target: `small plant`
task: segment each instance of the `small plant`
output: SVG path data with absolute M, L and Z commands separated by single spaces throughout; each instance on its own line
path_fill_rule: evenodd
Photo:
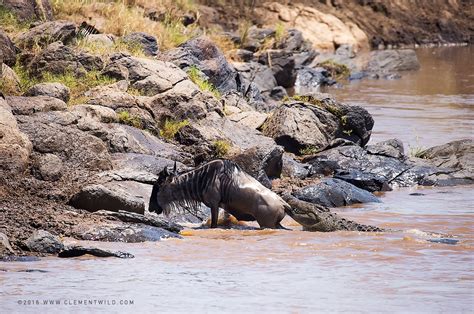
M 424 158 L 424 154 L 426 150 L 426 148 L 419 146 L 411 146 L 409 149 L 409 155 L 412 157 L 420 158 Z
M 114 53 L 121 52 L 129 53 L 130 55 L 138 57 L 145 57 L 142 45 L 138 43 L 132 42 L 126 42 L 121 39 L 116 40 L 112 45 L 108 45 L 98 42 L 91 41 L 86 38 L 78 39 L 75 46 L 79 48 L 93 54 L 104 56 L 109 56 Z
M 203 78 L 203 74 L 202 73 L 197 67 L 193 65 L 193 66 L 189 67 L 187 73 L 191 81 L 192 81 L 203 91 L 208 91 L 212 93 L 217 99 L 221 98 L 220 92 L 215 88 L 213 84 Z
M 275 33 L 274 38 L 275 36 L 275 41 L 277 44 L 282 42 L 285 37 L 287 34 L 287 32 L 284 24 L 280 22 L 278 22 L 275 27 Z
M 328 60 L 318 64 L 318 66 L 325 68 L 331 75 L 331 77 L 337 80 L 344 79 L 350 76 L 350 70 L 346 65 L 337 63 L 333 60 Z
M 315 154 L 319 151 L 316 146 L 312 145 L 307 145 L 307 146 L 299 150 L 300 155 L 311 155 Z
M 166 119 L 163 124 L 160 130 L 160 136 L 168 140 L 172 140 L 179 131 L 182 128 L 190 124 L 188 120 L 178 121 L 173 120 L 169 119 Z
M 25 22 L 20 22 L 15 13 L 11 12 L 9 9 L 4 6 L 0 4 L 0 28 L 2 28 L 6 33 L 13 34 L 20 33 L 27 30 L 29 28 L 30 24 L 31 23 Z
M 231 145 L 228 141 L 224 140 L 218 140 L 214 141 L 212 146 L 214 150 L 216 157 L 221 158 L 225 157 L 228 153 L 231 147 Z
M 136 88 L 130 87 L 127 89 L 127 93 L 131 95 L 138 96 L 146 96 L 146 95 L 143 90 L 140 90 Z
M 119 123 L 128 125 L 132 126 L 136 128 L 142 129 L 143 128 L 143 124 L 141 120 L 138 116 L 132 115 L 127 111 L 120 111 L 117 115 L 118 121 Z

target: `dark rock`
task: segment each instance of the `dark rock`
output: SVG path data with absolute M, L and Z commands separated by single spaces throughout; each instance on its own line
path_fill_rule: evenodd
M 12 109 L 13 114 L 18 115 L 31 115 L 38 112 L 59 111 L 63 111 L 67 110 L 67 104 L 63 101 L 59 99 L 48 96 L 22 97 L 23 96 L 7 96 L 6 99 L 8 103 Z
M 60 83 L 40 83 L 31 87 L 24 95 L 27 96 L 48 96 L 52 97 L 57 98 L 65 102 L 68 102 L 70 97 L 70 92 L 69 88 L 64 85 Z
M 367 152 L 374 155 L 378 155 L 396 158 L 399 159 L 403 159 L 407 157 L 404 154 L 404 150 L 403 143 L 398 139 L 391 139 L 378 143 L 374 145 L 368 145 L 366 148 Z
M 112 154 L 112 158 L 114 169 L 123 169 L 126 171 L 143 171 L 151 173 L 157 175 L 166 167 L 173 167 L 175 161 L 173 160 L 157 156 L 141 154 L 133 153 L 116 153 Z M 186 167 L 181 163 L 177 161 L 177 166 L 178 170 L 184 169 Z
M 295 84 L 295 93 L 300 94 L 310 93 L 316 90 L 322 86 L 327 86 L 332 85 L 335 83 L 330 77 L 330 73 L 325 69 L 320 67 L 316 68 L 304 67 L 297 71 L 297 76 Z
M 310 172 L 312 166 L 309 164 L 304 164 L 297 161 L 293 158 L 287 154 L 284 154 L 282 159 L 283 163 L 282 168 L 282 176 L 285 177 L 304 179 L 309 176 Z
M 337 161 L 332 160 L 320 159 L 314 159 L 310 161 L 311 168 L 310 169 L 310 176 L 332 176 L 335 172 L 336 170 L 341 168 Z
M 103 216 L 112 217 L 124 222 L 139 223 L 152 226 L 161 228 L 172 232 L 178 233 L 184 228 L 179 225 L 175 223 L 168 221 L 162 219 L 155 215 L 151 214 L 142 215 L 135 213 L 122 211 L 116 212 L 101 210 L 94 213 L 94 214 Z
M 236 71 L 227 61 L 224 55 L 214 43 L 203 35 L 186 42 L 177 48 L 167 52 L 167 57 L 174 63 L 182 69 L 186 69 L 193 65 L 197 67 L 218 90 L 222 93 L 228 92 L 232 90 L 239 90 L 240 88 L 236 79 L 237 75 Z
M 44 154 L 39 157 L 36 161 L 34 166 L 32 170 L 34 175 L 39 179 L 47 181 L 56 181 L 61 178 L 62 174 L 62 168 L 63 164 L 60 158 L 53 154 Z
M 44 47 L 56 41 L 60 41 L 65 44 L 69 43 L 76 35 L 76 27 L 73 23 L 66 21 L 57 20 L 57 21 L 46 22 L 37 26 L 32 28 L 26 32 L 20 35 L 16 41 L 21 49 L 30 49 L 37 45 Z
M 5 256 L 2 258 L 0 258 L 0 261 L 5 262 L 32 262 L 39 261 L 40 259 L 39 257 L 33 256 L 24 256 L 8 255 L 10 256 Z
M 269 67 L 256 62 L 252 62 L 248 63 L 233 63 L 236 70 L 246 79 L 250 82 L 254 83 L 262 93 L 269 92 L 275 87 L 277 86 L 277 83 L 272 71 Z
M 0 28 L 0 65 L 2 60 L 7 65 L 11 67 L 15 66 L 16 60 L 16 49 L 13 43 L 7 35 L 8 34 L 4 33 Z
M 6 94 L 19 94 L 21 91 L 20 80 L 19 78 L 13 69 L 12 69 L 7 65 L 5 63 L 0 63 L 0 80 L 2 89 Z M 1 62 L 1 54 L 0 56 L 0 62 Z
M 289 29 L 286 31 L 286 35 L 280 43 L 278 48 L 284 49 L 291 52 L 300 51 L 304 46 L 304 40 L 302 32 L 296 29 Z
M 238 61 L 245 62 L 250 62 L 253 58 L 253 52 L 249 50 L 243 49 L 236 49 L 231 52 L 234 59 Z
M 244 49 L 251 50 L 249 51 L 255 52 L 260 48 L 265 41 L 267 39 L 275 35 L 275 31 L 271 29 L 265 29 L 259 28 L 255 26 L 253 26 L 248 29 L 246 38 L 245 42 L 242 42 L 241 45 Z
M 281 86 L 275 86 L 270 92 L 270 98 L 271 98 L 278 101 L 283 99 L 288 96 L 286 89 Z
M 33 232 L 33 233 L 25 242 L 26 247 L 32 252 L 47 253 L 52 254 L 60 252 L 64 247 L 63 243 L 61 242 L 59 238 L 46 231 L 42 230 L 38 230 Z
M 122 40 L 127 43 L 136 44 L 140 45 L 144 51 L 145 55 L 152 56 L 156 56 L 158 52 L 158 46 L 156 38 L 154 36 L 141 32 L 133 32 L 122 37 Z
M 381 201 L 371 193 L 339 179 L 329 178 L 330 179 L 325 179 L 320 183 L 315 185 L 311 185 L 299 190 L 294 193 L 297 198 L 304 201 L 330 207 L 339 207 L 358 203 L 379 202 Z
M 415 51 L 411 49 L 406 49 L 402 50 L 376 50 L 371 52 L 370 59 L 366 70 L 372 72 L 383 73 L 397 71 L 403 71 L 418 70 L 420 67 Z
M 53 20 L 53 11 L 49 0 L 2 0 L 2 6 L 12 11 L 13 14 L 21 21 L 26 22 L 30 22 L 34 20 Z
M 91 185 L 85 187 L 79 192 L 72 197 L 69 203 L 73 207 L 87 210 L 93 212 L 100 210 L 119 211 L 121 210 L 143 214 L 145 210 L 145 205 L 144 200 L 130 194 L 123 190 L 113 189 L 108 188 L 102 185 Z
M 352 81 L 353 80 L 360 80 L 369 76 L 368 75 L 366 72 L 362 71 L 359 72 L 351 73 L 351 74 L 348 78 L 348 80 Z
M 120 224 L 122 225 L 102 226 L 93 226 L 88 230 L 84 230 L 76 236 L 84 240 L 112 242 L 120 242 L 135 243 L 149 241 L 158 241 L 169 238 L 182 238 L 178 234 L 170 232 L 161 228 L 140 224 L 132 224 L 128 225 Z
M 384 177 L 380 175 L 370 173 L 357 170 L 349 171 L 342 170 L 340 171 L 335 171 L 334 178 L 340 179 L 350 183 L 362 189 L 366 190 L 370 192 L 381 191 L 391 191 L 388 180 Z
M 132 254 L 120 251 L 115 251 L 105 250 L 93 247 L 88 247 L 78 246 L 71 246 L 65 247 L 60 253 L 59 251 L 58 257 L 64 258 L 68 258 L 82 256 L 87 254 L 92 255 L 98 257 L 107 257 L 130 258 L 135 258 Z
M 259 62 L 270 67 L 277 82 L 277 85 L 287 88 L 293 87 L 297 78 L 297 74 L 295 68 L 295 62 L 292 56 L 292 54 L 283 50 L 270 50 L 265 53 L 259 56 Z
M 459 240 L 450 238 L 438 238 L 434 239 L 428 239 L 427 241 L 434 243 L 438 243 L 445 244 L 454 245 L 458 244 Z
M 3 257 L 7 255 L 11 255 L 14 254 L 14 251 L 9 242 L 8 238 L 4 233 L 0 233 L 0 257 Z
M 71 72 L 78 76 L 84 75 L 88 71 L 96 70 L 99 71 L 103 69 L 103 62 L 99 56 L 94 56 L 84 52 L 77 52 L 73 49 L 65 45 L 61 42 L 54 42 L 45 48 L 30 61 L 28 65 L 29 71 L 33 76 L 40 77 L 46 72 L 54 74 L 64 74 L 68 72 Z

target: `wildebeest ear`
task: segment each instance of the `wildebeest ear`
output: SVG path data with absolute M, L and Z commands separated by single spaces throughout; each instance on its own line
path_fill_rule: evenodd
M 177 163 L 175 160 L 173 170 L 173 174 L 175 174 L 176 176 L 177 172 Z

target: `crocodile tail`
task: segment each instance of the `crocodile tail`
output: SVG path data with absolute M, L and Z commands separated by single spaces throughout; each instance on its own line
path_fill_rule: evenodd
M 341 217 L 338 217 L 337 223 L 338 230 L 356 231 L 363 232 L 382 232 L 386 231 L 385 229 L 374 226 L 361 224 L 358 223 Z

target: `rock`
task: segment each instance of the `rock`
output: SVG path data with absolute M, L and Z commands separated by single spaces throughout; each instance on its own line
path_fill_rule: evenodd
M 472 174 L 474 171 L 474 141 L 471 139 L 464 139 L 462 140 L 455 141 L 442 145 L 433 147 L 426 150 L 421 153 L 420 157 L 428 160 L 432 164 L 438 167 L 452 168 L 462 170 L 466 170 Z
M 171 232 L 179 233 L 183 228 L 179 225 L 175 223 L 164 220 L 158 216 L 153 214 L 140 215 L 135 213 L 127 212 L 123 211 L 115 212 L 101 210 L 94 213 L 94 214 L 103 216 L 112 217 L 124 222 L 139 223 L 156 227 L 162 228 Z
M 103 74 L 122 79 L 129 79 L 131 82 L 133 87 L 141 91 L 144 95 L 151 96 L 170 90 L 175 87 L 178 83 L 182 82 L 188 79 L 187 74 L 172 63 L 152 59 L 132 57 L 120 54 L 116 54 L 111 57 L 111 60 L 104 69 Z
M 4 93 L 6 95 L 11 95 L 11 94 L 15 95 L 20 93 L 21 89 L 20 85 L 20 81 L 17 75 L 16 74 L 8 65 L 4 64 L 0 64 L 0 70 L 1 68 L 0 77 L 0 92 Z
M 0 257 L 4 257 L 4 256 L 13 254 L 15 253 L 9 242 L 8 238 L 4 233 L 0 233 Z
M 134 171 L 138 171 L 147 172 L 152 174 L 157 175 L 166 167 L 173 167 L 175 162 L 174 160 L 169 159 L 157 156 L 141 154 L 133 153 L 116 153 L 112 154 L 112 158 L 114 169 L 122 169 L 130 172 Z M 186 168 L 181 162 L 177 162 L 177 166 L 178 170 L 182 170 Z
M 134 44 L 138 44 L 143 50 L 145 54 L 145 55 L 152 56 L 156 56 L 158 52 L 158 46 L 156 38 L 154 36 L 141 32 L 132 32 L 122 37 L 122 40 L 127 43 Z
M 286 89 L 280 86 L 277 86 L 271 90 L 270 93 L 270 98 L 277 101 L 282 100 L 286 97 L 288 96 Z
M 145 204 L 143 200 L 120 189 L 110 189 L 102 185 L 91 185 L 85 187 L 71 198 L 69 202 L 70 205 L 76 208 L 84 209 L 92 212 L 100 210 L 118 211 L 122 210 L 143 214 L 145 210 Z
M 250 62 L 253 58 L 253 52 L 249 50 L 243 49 L 234 49 L 236 50 L 232 50 L 229 52 L 231 55 L 231 59 L 240 62 Z
M 282 176 L 291 178 L 304 179 L 309 176 L 311 168 L 311 165 L 307 164 L 304 164 L 297 161 L 289 155 L 287 154 L 283 154 L 282 162 L 283 160 L 282 169 Z
M 60 253 L 59 251 L 58 257 L 64 258 L 68 258 L 82 256 L 87 254 L 92 255 L 98 257 L 107 257 L 130 258 L 135 258 L 132 254 L 120 251 L 110 251 L 92 247 L 87 247 L 79 246 L 71 246 L 65 247 Z
M 74 75 L 79 76 L 83 75 L 88 71 L 94 70 L 99 71 L 103 69 L 103 62 L 101 58 L 81 51 L 77 52 L 73 48 L 66 46 L 61 42 L 55 42 L 49 45 L 35 56 L 33 58 L 28 65 L 29 71 L 33 76 L 40 77 L 46 72 L 54 74 L 64 74 L 71 71 Z
M 245 111 L 236 114 L 230 115 L 229 118 L 230 120 L 252 129 L 259 129 L 263 124 L 267 118 L 268 116 L 267 114 L 254 111 Z
M 295 67 L 295 62 L 292 56 L 292 53 L 282 50 L 268 50 L 259 56 L 259 62 L 265 65 L 269 66 L 272 71 L 278 85 L 287 88 L 293 87 L 295 83 L 297 77 Z
M 305 44 L 303 35 L 301 31 L 297 29 L 291 28 L 286 31 L 286 35 L 283 39 L 279 44 L 279 48 L 289 51 L 293 52 L 300 51 L 304 48 Z
M 35 165 L 33 169 L 33 174 L 39 179 L 47 181 L 57 181 L 62 175 L 62 168 L 63 164 L 60 158 L 53 154 L 44 154 L 39 157 L 36 161 Z
M 263 93 L 270 92 L 273 88 L 277 86 L 277 82 L 274 76 L 272 70 L 267 66 L 256 62 L 244 63 L 236 62 L 232 64 L 239 73 L 246 79 L 250 82 L 254 83 L 259 89 Z
M 371 193 L 339 179 L 329 178 L 330 179 L 325 179 L 320 183 L 315 185 L 311 185 L 297 191 L 293 194 L 299 199 L 308 202 L 318 204 L 329 207 L 339 207 L 358 203 L 379 202 L 381 201 Z
M 336 82 L 330 78 L 330 73 L 325 69 L 320 67 L 316 68 L 304 67 L 297 71 L 297 77 L 295 83 L 295 93 L 300 94 L 310 93 L 316 90 L 322 86 L 327 86 L 332 85 Z
M 381 142 L 374 145 L 368 145 L 366 149 L 368 153 L 376 155 L 391 157 L 399 159 L 404 159 L 405 157 L 403 143 L 398 139 L 392 139 Z
M 178 234 L 170 232 L 161 228 L 140 224 L 123 224 L 117 225 L 110 225 L 92 226 L 86 230 L 81 230 L 77 237 L 84 240 L 114 242 L 120 242 L 135 243 L 149 241 L 158 241 L 169 238 L 182 238 Z
M 106 123 L 110 123 L 117 122 L 118 118 L 116 113 L 113 109 L 106 107 L 98 105 L 74 105 L 70 112 L 77 114 L 81 119 L 78 123 L 78 127 L 82 129 L 85 127 L 81 124 L 83 119 L 91 119 L 98 122 Z
M 404 71 L 417 70 L 421 67 L 417 58 L 416 53 L 413 49 L 404 49 L 402 50 L 376 50 L 371 52 L 370 59 L 367 67 L 367 71 L 374 72 L 379 72 L 383 73 L 397 71 Z
M 4 99 L 0 96 L 0 170 L 21 173 L 27 168 L 30 154 L 32 150 L 32 145 L 27 136 L 19 130 L 16 119 L 13 115 L 10 107 Z
M 25 96 L 48 96 L 52 97 L 57 98 L 65 102 L 68 102 L 70 97 L 70 89 L 64 85 L 60 83 L 40 83 L 31 87 L 25 94 Z
M 34 20 L 53 20 L 53 11 L 49 0 L 3 0 L 1 5 L 12 11 L 19 20 L 25 22 L 30 22 Z
M 11 67 L 15 66 L 16 60 L 16 49 L 13 42 L 9 38 L 6 33 L 1 30 L 0 31 L 0 63 L 1 65 L 1 60 L 7 65 Z
M 247 50 L 254 52 L 255 52 L 260 49 L 262 45 L 265 41 L 266 40 L 274 36 L 275 34 L 275 30 L 269 28 L 265 29 L 259 28 L 255 26 L 251 26 L 248 30 L 245 42 L 241 43 L 242 47 Z
M 7 95 L 6 99 L 8 103 L 12 109 L 13 114 L 18 115 L 31 115 L 38 112 L 63 111 L 67 110 L 67 105 L 64 101 L 48 96 L 36 96 L 32 97 L 14 96 L 8 97 Z
M 200 36 L 186 42 L 178 47 L 167 52 L 167 58 L 182 69 L 186 69 L 193 65 L 197 67 L 207 78 L 222 94 L 233 90 L 240 90 L 239 82 L 237 80 L 237 72 L 227 61 L 224 55 L 214 43 L 206 37 Z
M 87 41 L 86 42 L 94 44 L 99 46 L 112 47 L 117 39 L 118 38 L 114 35 L 110 34 L 89 34 L 83 39 Z
M 322 150 L 328 146 L 331 141 L 335 138 L 339 127 L 337 119 L 330 113 L 316 106 L 301 102 L 290 102 L 283 104 L 273 111 L 272 115 L 268 118 L 263 128 L 264 135 L 271 137 L 275 140 L 278 145 L 282 145 L 286 151 L 296 154 L 300 154 L 306 148 L 310 147 L 318 151 Z
M 339 170 L 334 174 L 334 178 L 340 179 L 352 184 L 362 189 L 366 190 L 370 192 L 383 191 L 391 191 L 388 180 L 384 177 L 380 175 L 366 172 L 357 170 L 347 171 L 343 170 Z
M 32 252 L 45 253 L 54 254 L 59 252 L 65 247 L 59 238 L 46 231 L 42 230 L 38 230 L 33 232 L 33 233 L 25 242 L 26 247 Z
M 65 44 L 69 43 L 76 35 L 76 27 L 74 23 L 66 21 L 57 20 L 57 21 L 46 22 L 37 26 L 32 28 L 19 36 L 16 42 L 21 49 L 30 49 L 37 45 L 44 47 L 54 42 L 59 41 Z

